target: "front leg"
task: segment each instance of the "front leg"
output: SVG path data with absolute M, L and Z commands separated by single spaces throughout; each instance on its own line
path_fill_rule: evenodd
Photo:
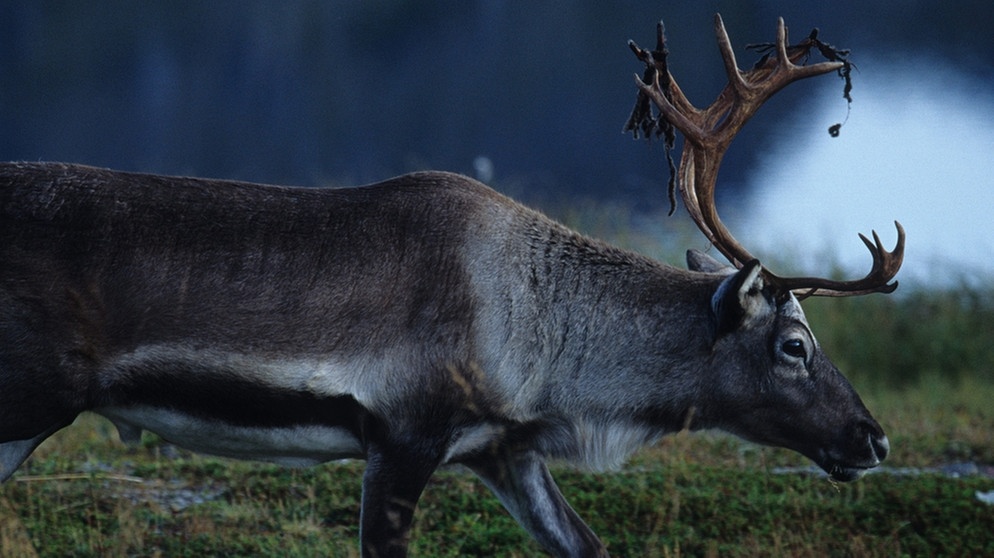
M 541 457 L 534 452 L 515 453 L 499 450 L 497 454 L 488 454 L 479 459 L 467 464 L 496 495 L 513 517 L 550 553 L 559 557 L 608 557 L 607 551 L 596 535 L 575 512 L 562 495 Z
M 412 520 L 416 505 L 428 481 L 438 464 L 439 458 L 433 455 L 426 455 L 424 451 L 414 451 L 400 443 L 385 442 L 370 445 L 367 450 L 367 464 L 363 479 L 362 499 L 360 519 L 360 539 L 363 558 L 402 558 L 406 556 Z

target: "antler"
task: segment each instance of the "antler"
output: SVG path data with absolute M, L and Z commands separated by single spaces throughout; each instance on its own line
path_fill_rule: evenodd
M 690 215 L 711 243 L 738 268 L 755 259 L 732 235 L 720 220 L 715 207 L 715 187 L 720 163 L 734 137 L 765 101 L 794 81 L 835 71 L 848 75 L 849 63 L 845 58 L 846 51 L 839 51 L 817 40 L 817 29 L 797 45 L 787 47 L 787 31 L 782 17 L 778 20 L 777 38 L 772 55 L 765 56 L 748 72 L 739 71 L 729 39 L 720 16 L 716 14 L 714 27 L 729 82 L 715 101 L 705 110 L 696 109 L 687 99 L 667 69 L 665 43 L 662 24 L 658 27 L 657 50 L 649 51 L 629 43 L 636 56 L 647 65 L 645 80 L 635 76 L 640 91 L 639 100 L 626 128 L 638 133 L 639 127 L 647 135 L 657 126 L 668 134 L 668 143 L 672 143 L 670 125 L 679 130 L 685 138 L 679 169 L 679 190 Z M 903 227 L 894 221 L 899 235 L 894 251 L 886 251 L 875 231 L 873 244 L 863 234 L 859 235 L 872 254 L 873 265 L 869 273 L 860 280 L 840 281 L 814 277 L 779 277 L 765 269 L 767 281 L 782 292 L 792 291 L 799 296 L 851 296 L 877 292 L 890 293 L 897 287 L 897 282 L 890 283 L 902 264 L 905 236 Z M 802 65 L 812 47 L 816 47 L 831 60 L 815 64 Z M 659 122 L 651 118 L 647 98 L 659 109 Z

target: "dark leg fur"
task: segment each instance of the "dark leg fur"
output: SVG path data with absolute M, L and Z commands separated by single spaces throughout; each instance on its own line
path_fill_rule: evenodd
M 435 456 L 426 456 L 424 451 L 411 451 L 398 444 L 372 444 L 368 447 L 367 464 L 363 480 L 362 506 L 360 522 L 360 537 L 363 558 L 402 558 L 406 556 L 412 520 L 416 505 L 425 486 L 438 464 L 439 458 Z
M 596 535 L 580 518 L 563 497 L 542 459 L 533 452 L 517 454 L 506 452 L 484 457 L 468 465 L 498 497 L 502 503 L 521 525 L 552 554 L 559 557 L 608 557 L 607 551 Z

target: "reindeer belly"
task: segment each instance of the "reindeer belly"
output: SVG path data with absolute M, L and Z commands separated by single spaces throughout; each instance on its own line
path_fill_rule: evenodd
M 285 360 L 211 350 L 199 351 L 167 346 L 151 346 L 112 359 L 101 373 L 103 384 L 92 410 L 111 420 L 118 428 L 124 441 L 136 441 L 142 429 L 155 433 L 172 443 L 199 452 L 235 458 L 268 461 L 294 466 L 307 466 L 335 459 L 363 457 L 363 445 L 360 439 L 363 423 L 369 416 L 367 409 L 349 392 L 346 367 L 332 366 L 317 360 Z
M 139 429 L 148 430 L 177 445 L 194 451 L 227 457 L 272 462 L 290 466 L 309 466 L 336 459 L 363 457 L 362 445 L 357 436 L 346 427 L 323 424 L 267 425 L 239 425 L 221 419 L 195 415 L 180 410 L 144 405 L 123 407 L 105 407 L 94 411 L 111 420 L 122 433 L 122 440 L 127 438 L 126 432 L 135 432 Z

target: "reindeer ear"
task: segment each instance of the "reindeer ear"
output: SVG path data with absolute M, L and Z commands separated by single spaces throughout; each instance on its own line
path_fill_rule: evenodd
M 721 283 L 712 298 L 712 311 L 716 321 L 716 337 L 741 328 L 748 328 L 775 311 L 775 304 L 766 291 L 762 273 L 762 268 L 758 260 L 753 260 Z
M 687 265 L 689 270 L 693 271 L 709 273 L 732 273 L 736 271 L 734 267 L 721 262 L 699 250 L 693 249 L 689 249 L 686 254 Z

